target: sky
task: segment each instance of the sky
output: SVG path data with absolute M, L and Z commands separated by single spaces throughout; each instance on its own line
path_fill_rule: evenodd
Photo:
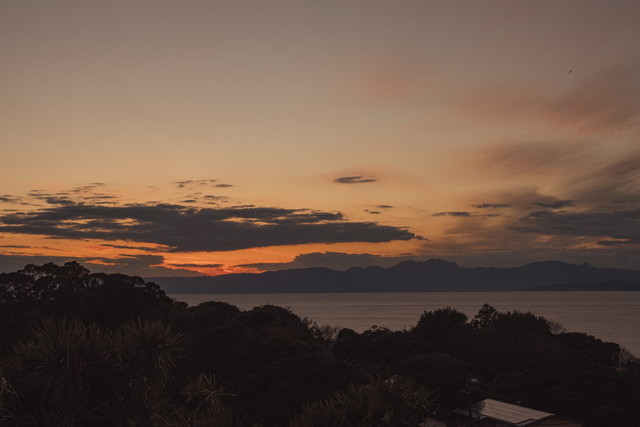
M 146 277 L 205 275 L 310 267 L 390 266 L 403 260 L 446 259 L 467 266 L 516 266 L 549 259 L 606 267 L 640 269 L 640 3 L 634 0 L 480 0 L 470 1 L 384 0 L 82 1 L 2 0 L 0 4 L 0 134 L 0 271 L 15 271 L 30 263 L 79 261 L 93 271 L 120 272 Z

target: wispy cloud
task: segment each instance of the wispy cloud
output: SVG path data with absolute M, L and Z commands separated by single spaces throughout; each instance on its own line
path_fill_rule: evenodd
M 529 259 L 571 259 L 581 262 L 587 260 L 597 265 L 613 265 L 630 268 L 637 266 L 640 251 L 640 150 L 617 153 L 605 153 L 596 150 L 576 151 L 576 144 L 556 147 L 552 144 L 539 144 L 528 146 L 514 143 L 496 147 L 483 153 L 492 160 L 486 164 L 486 173 L 500 176 L 500 188 L 480 196 L 492 202 L 472 204 L 477 209 L 509 208 L 504 215 L 489 221 L 481 221 L 474 212 L 458 208 L 436 214 L 451 217 L 440 237 L 424 243 L 426 253 L 431 256 L 447 255 L 456 259 L 475 260 L 482 266 L 482 259 L 494 259 L 498 266 L 503 260 L 512 259 L 515 265 Z M 525 181 L 540 180 L 540 185 L 523 186 L 519 180 L 502 180 L 503 176 L 515 177 L 522 176 Z M 476 179 L 481 179 L 485 169 L 475 169 Z M 474 193 L 467 196 L 467 200 L 478 199 L 478 195 Z M 551 176 L 551 181 L 541 180 Z
M 621 240 L 627 243 L 640 243 L 640 209 L 633 209 L 629 210 L 607 211 L 595 211 L 591 210 L 579 212 L 562 212 L 546 210 L 533 212 L 517 221 L 511 229 L 521 232 L 549 235 L 559 235 L 605 237 L 612 239 Z
M 506 208 L 512 206 L 511 204 L 507 203 L 482 203 L 478 204 L 473 204 L 472 206 L 477 208 L 479 209 L 500 208 Z
M 432 216 L 437 217 L 445 216 L 458 217 L 469 217 L 473 216 L 473 213 L 465 211 L 444 211 L 446 212 L 441 212 L 433 213 Z
M 462 155 L 461 160 L 466 167 L 476 175 L 481 174 L 502 177 L 524 177 L 555 175 L 566 171 L 568 167 L 572 169 L 587 168 L 593 164 L 594 160 L 592 150 L 587 144 L 555 141 L 554 142 L 525 141 L 483 145 L 472 149 Z
M 581 134 L 599 134 L 603 132 L 622 131 L 636 129 L 640 119 L 640 83 L 637 78 L 640 72 L 640 62 L 636 61 L 614 67 L 578 81 L 571 89 L 563 92 L 558 91 L 545 93 L 536 87 L 520 86 L 516 84 L 507 84 L 485 89 L 480 93 L 469 97 L 463 102 L 464 106 L 475 115 L 502 120 L 509 118 L 517 118 L 542 120 L 551 125 L 573 130 Z
M 199 180 L 189 180 L 177 181 L 173 183 L 179 188 L 190 188 L 205 187 L 226 188 L 233 187 L 233 185 L 225 183 L 219 183 L 217 179 L 203 179 Z
M 21 201 L 21 198 L 17 196 L 15 196 L 8 194 L 3 194 L 5 195 L 0 195 L 0 203 L 17 203 Z
M 550 209 L 560 209 L 564 207 L 573 206 L 574 200 L 556 200 L 558 201 L 548 202 L 535 202 L 531 204 L 533 205 Z
M 369 177 L 361 175 L 355 175 L 351 176 L 339 177 L 333 180 L 335 183 L 346 184 L 352 184 L 371 183 L 376 182 L 379 180 L 374 177 Z

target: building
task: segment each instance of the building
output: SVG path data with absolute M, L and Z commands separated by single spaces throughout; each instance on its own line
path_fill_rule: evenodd
M 491 399 L 486 399 L 474 404 L 456 409 L 454 413 L 457 427 L 510 427 L 514 426 L 523 427 L 551 427 L 555 426 L 562 427 L 582 427 L 581 423 L 546 412 L 536 410 Z

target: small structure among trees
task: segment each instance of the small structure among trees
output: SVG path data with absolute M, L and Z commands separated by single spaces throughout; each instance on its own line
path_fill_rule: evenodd
M 458 408 L 454 412 L 456 419 L 456 425 L 460 427 L 508 427 L 512 426 L 525 427 L 549 427 L 553 426 L 572 427 L 582 427 L 581 423 L 558 416 L 552 413 L 540 411 L 492 399 L 486 399 L 467 406 Z

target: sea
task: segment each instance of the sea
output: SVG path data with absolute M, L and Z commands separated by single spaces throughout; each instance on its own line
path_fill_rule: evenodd
M 301 318 L 305 317 L 321 325 L 325 324 L 348 328 L 361 332 L 373 327 L 384 327 L 393 330 L 410 329 L 415 325 L 423 312 L 448 307 L 454 308 L 472 318 L 484 304 L 489 304 L 501 311 L 514 311 L 531 312 L 562 325 L 567 332 L 583 332 L 605 341 L 615 342 L 635 355 L 640 357 L 640 292 L 626 291 L 585 292 L 577 291 L 566 292 L 555 291 L 551 292 L 435 292 L 413 293 L 324 293 L 264 294 L 172 294 L 171 298 L 194 305 L 207 301 L 224 301 L 236 306 L 243 311 L 260 305 L 271 304 L 288 308 Z

